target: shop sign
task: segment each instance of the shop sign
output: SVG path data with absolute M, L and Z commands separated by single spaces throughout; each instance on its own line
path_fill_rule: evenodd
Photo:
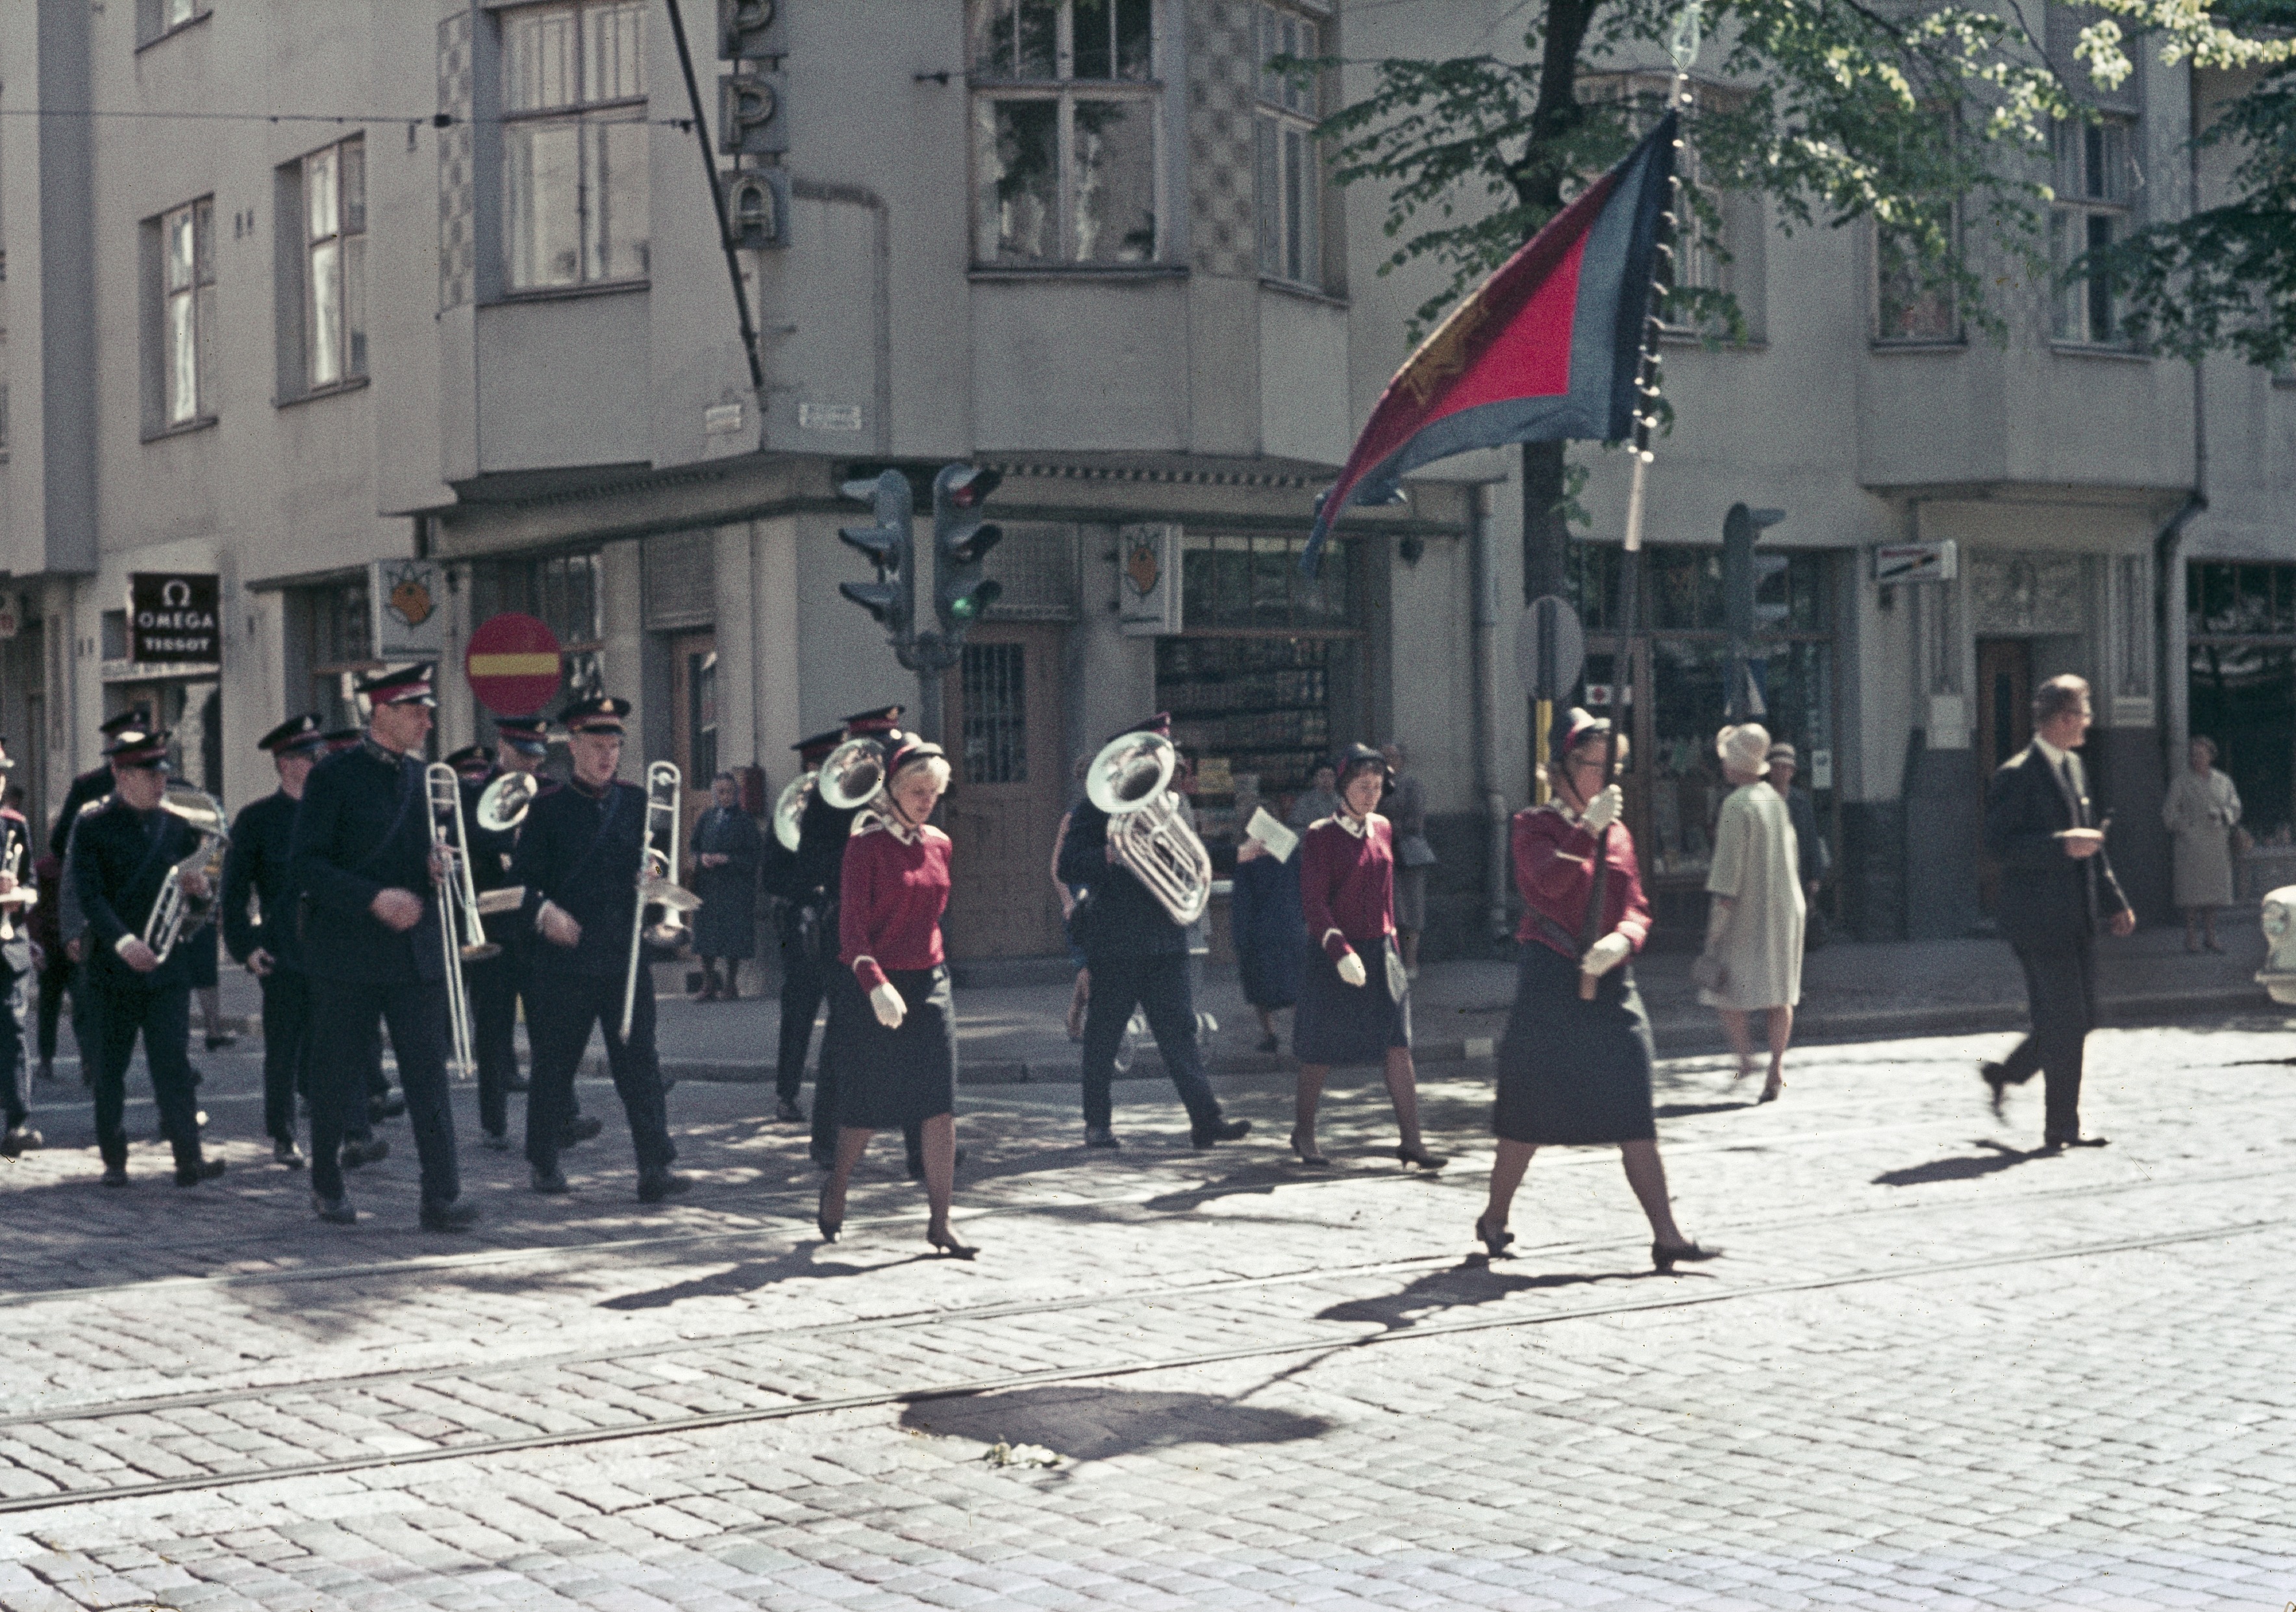
M 1957 577 L 1957 545 L 1952 540 L 1878 546 L 1874 551 L 1874 580 L 1882 586 L 1902 583 L 1953 581 Z
M 1182 528 L 1176 523 L 1128 525 L 1119 529 L 1117 555 L 1119 629 L 1124 636 L 1155 636 L 1179 633 L 1183 629 L 1180 586 Z
M 439 659 L 445 651 L 447 588 L 443 563 L 430 559 L 386 559 L 371 562 L 369 581 L 372 654 L 378 660 L 400 662 Z
M 128 580 L 128 659 L 135 663 L 220 664 L 219 581 L 215 573 L 132 573 Z

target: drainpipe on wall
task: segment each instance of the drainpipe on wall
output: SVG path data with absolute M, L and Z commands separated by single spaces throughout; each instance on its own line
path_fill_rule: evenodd
M 2178 658 L 2172 654 L 2173 602 L 2172 584 L 2180 556 L 2185 532 L 2192 519 L 2210 507 L 2207 494 L 2207 446 L 2202 365 L 2196 361 L 2193 366 L 2194 397 L 2194 485 L 2185 500 L 2156 535 L 2154 594 L 2156 675 L 2156 714 L 2167 777 L 2177 776 L 2174 703 L 2170 681 Z
M 1509 932 L 1510 818 L 1497 769 L 1499 657 L 1497 645 L 1499 620 L 1495 555 L 1488 529 L 1488 487 L 1479 482 L 1469 489 L 1475 646 L 1472 662 L 1476 786 L 1481 796 L 1487 820 L 1487 918 L 1491 939 L 1503 942 Z

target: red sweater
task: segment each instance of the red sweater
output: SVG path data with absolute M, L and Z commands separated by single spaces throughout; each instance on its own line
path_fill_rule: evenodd
M 1377 943 L 1394 932 L 1392 830 L 1386 818 L 1374 813 L 1366 819 L 1365 831 L 1360 835 L 1349 832 L 1337 817 L 1317 820 L 1302 836 L 1300 873 L 1303 912 L 1308 934 L 1335 962 L 1352 950 L 1351 941 Z
M 1527 906 L 1517 939 L 1540 942 L 1565 956 L 1577 957 L 1575 942 L 1582 932 L 1594 875 L 1595 848 L 1592 835 L 1554 806 L 1521 810 L 1512 819 L 1512 845 L 1515 883 Z M 1633 840 L 1623 823 L 1613 823 L 1605 833 L 1607 875 L 1603 933 L 1621 932 L 1638 953 L 1652 926 L 1651 912 L 1641 885 Z M 1536 920 L 1541 914 L 1574 940 L 1567 947 Z
M 850 967 L 865 991 L 885 982 L 886 972 L 929 969 L 942 964 L 944 952 L 939 922 L 950 897 L 950 839 L 944 832 L 927 824 L 914 841 L 906 841 L 879 824 L 849 838 L 843 853 L 840 904 L 840 960 Z

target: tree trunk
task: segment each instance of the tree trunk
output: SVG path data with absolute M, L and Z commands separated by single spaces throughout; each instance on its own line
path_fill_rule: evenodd
M 1568 562 L 1570 534 L 1563 506 L 1565 495 L 1565 442 L 1558 440 L 1524 442 L 1521 446 L 1523 498 L 1522 536 L 1525 604 L 1548 595 L 1568 599 Z

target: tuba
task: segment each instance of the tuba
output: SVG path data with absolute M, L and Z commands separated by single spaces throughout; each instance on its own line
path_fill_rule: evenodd
M 213 798 L 186 784 L 169 783 L 160 801 L 160 810 L 185 820 L 200 835 L 199 846 L 168 870 L 146 922 L 142 941 L 163 964 L 179 939 L 202 926 L 215 906 L 223 854 L 229 843 L 223 810 Z M 206 896 L 194 898 L 188 893 L 185 882 L 194 874 L 205 876 L 210 889 Z
M 816 776 L 816 787 L 826 803 L 838 810 L 854 810 L 873 802 L 882 792 L 886 780 L 887 745 L 898 736 L 889 733 L 884 742 L 868 735 L 848 739 L 829 754 Z
M 1087 799 L 1108 817 L 1107 840 L 1119 862 L 1136 876 L 1177 925 L 1191 925 L 1203 915 L 1210 896 L 1213 871 L 1209 853 L 1181 812 L 1177 798 L 1168 787 L 1177 765 L 1177 752 L 1171 741 L 1156 733 L 1136 731 L 1110 741 L 1092 761 L 1086 776 Z
M 647 944 L 674 949 L 691 938 L 684 916 L 701 906 L 701 898 L 675 884 L 682 818 L 682 773 L 673 762 L 657 761 L 648 767 L 646 777 L 646 807 L 629 947 L 620 1034 L 626 1042 L 633 1025 L 643 948 Z M 665 909 L 660 922 L 649 927 L 643 920 L 649 905 L 660 905 Z
M 779 793 L 773 814 L 773 828 L 775 839 L 786 851 L 795 852 L 800 847 L 801 823 L 804 810 L 816 786 L 817 771 L 807 771 L 792 780 Z
M 519 827 L 540 787 L 537 778 L 529 773 L 504 772 L 487 785 L 476 805 L 476 818 L 480 828 L 491 833 L 505 833 Z

